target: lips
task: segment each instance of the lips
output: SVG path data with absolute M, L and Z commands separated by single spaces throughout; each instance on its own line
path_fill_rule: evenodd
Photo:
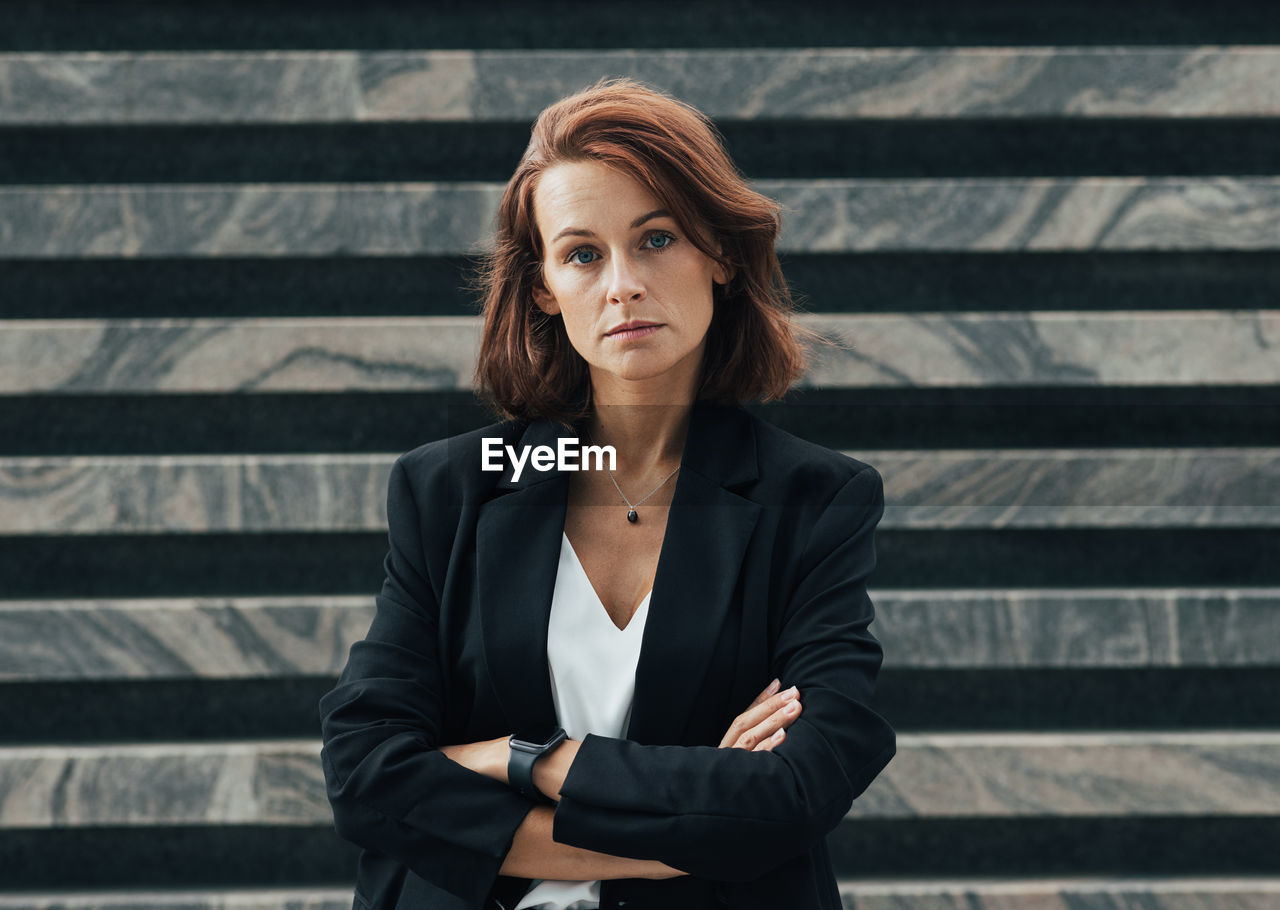
M 655 329 L 661 326 L 661 324 L 643 320 L 633 320 L 621 324 L 612 328 L 606 333 L 606 337 L 636 337 L 643 334 L 650 334 L 639 330 L 647 329 Z

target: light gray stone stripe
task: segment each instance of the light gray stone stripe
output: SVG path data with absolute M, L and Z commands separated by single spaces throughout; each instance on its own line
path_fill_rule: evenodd
M 0 910 L 352 910 L 353 893 L 350 888 L 295 887 L 289 888 L 175 890 L 150 889 L 143 891 L 122 890 L 106 892 L 35 892 L 0 894 Z
M 1145 449 L 1046 449 L 877 451 L 854 455 L 880 469 L 886 484 L 886 528 L 1010 528 L 1092 526 L 1121 527 L 1192 526 L 1266 526 L 1280 524 L 1280 450 L 1267 448 L 1153 448 Z
M 1007 879 L 975 878 L 949 880 L 842 880 L 838 883 L 845 910 L 1128 910 L 1273 910 L 1280 905 L 1280 879 L 1255 876 L 1232 878 L 1177 877 L 1171 878 L 1111 877 L 1107 878 L 1079 876 L 1048 879 L 1024 878 Z
M 1205 814 L 1255 816 L 1280 814 L 1280 732 L 1215 732 L 1211 733 L 999 734 L 899 734 L 897 756 L 850 810 L 849 818 L 1084 816 L 1193 816 Z M 293 740 L 231 743 L 11 747 L 0 749 L 0 828 L 82 827 L 100 825 L 331 825 L 320 765 L 318 742 Z
M 1280 310 L 1229 311 L 1053 312 L 878 314 L 814 315 L 805 321 L 834 344 L 817 346 L 801 386 L 839 388 L 868 387 L 1089 386 L 1273 384 L 1280 380 Z
M 897 754 L 888 767 L 852 805 L 850 818 L 1076 816 L 1191 816 L 1205 814 L 1260 816 L 1280 813 L 1280 731 L 1192 733 L 1009 733 L 899 734 Z
M 848 453 L 877 467 L 885 481 L 886 508 L 882 528 L 1160 527 L 1169 526 L 1231 527 L 1280 525 L 1280 449 L 1240 448 L 1030 450 L 1026 449 L 889 451 L 865 450 Z M 133 533 L 375 531 L 386 529 L 385 490 L 394 454 L 59 456 L 0 456 L 0 535 Z
M 872 628 L 885 647 L 885 666 L 904 669 L 1086 668 L 1166 668 L 1280 666 L 1280 588 L 1159 588 L 879 590 L 871 586 L 877 616 Z
M 873 629 L 885 647 L 885 667 L 900 669 L 1280 667 L 1280 637 L 1273 633 L 1280 618 L 1280 588 L 939 590 L 872 589 L 876 618 Z M 0 682 L 266 678 L 337 675 L 345 664 L 350 645 L 365 636 L 374 613 L 374 592 L 366 596 L 223 597 L 0 601 Z
M 1280 901 L 1280 879 L 1261 877 L 1219 878 L 1100 878 L 1080 876 L 1048 879 L 1026 878 L 1003 879 L 981 878 L 946 880 L 911 879 L 839 880 L 838 885 L 846 910 L 1120 910 L 1136 906 L 1148 910 L 1273 910 Z M 0 894 L 0 910 L 351 910 L 351 889 L 299 888 L 220 890 L 167 890 Z
M 175 824 L 238 825 L 312 825 L 332 823 L 319 756 L 319 741 L 273 741 L 91 746 L 32 746 L 0 749 L 0 828 L 90 827 L 98 825 L 143 826 Z
M 861 251 L 1008 251 L 1280 249 L 1280 177 L 1084 177 L 1080 178 L 991 178 L 760 180 L 753 186 L 780 203 L 784 213 L 779 249 L 790 253 L 843 253 Z M 471 255 L 487 249 L 502 184 L 501 183 L 189 184 L 0 187 L 0 258 L 218 257 Z
M 470 390 L 480 332 L 478 317 L 456 317 L 49 320 L 0 320 L 0 394 L 341 392 Z M 799 320 L 826 340 L 811 347 L 811 365 L 796 387 L 820 388 L 1077 386 L 1188 386 L 1244 384 L 1273 385 L 1280 381 L 1280 310 L 1207 311 L 1072 311 L 938 314 L 805 314 Z
M 877 467 L 885 481 L 886 508 L 882 528 L 1158 527 L 1169 526 L 1230 527 L 1280 525 L 1280 449 L 1243 448 L 1131 449 L 864 450 L 847 453 Z M 393 454 L 274 455 L 0 456 L 0 535 L 133 533 L 375 531 L 386 529 L 385 492 Z
M 0 601 L 0 681 L 284 678 L 298 676 L 336 676 L 345 664 L 350 645 L 365 636 L 374 613 L 373 592 L 369 596 L 229 597 Z
M 1186 117 L 1275 116 L 1280 110 L 1280 47 L 1041 47 L 593 50 L 512 50 L 20 53 L 0 55 L 0 83 L 10 87 L 0 106 L 0 125 L 73 124 L 365 122 L 380 121 L 531 121 L 543 107 L 606 76 L 626 75 L 671 92 L 719 120 L 776 119 L 1047 117 Z
M 148 392 L 419 391 L 470 389 L 479 335 L 477 317 L 356 318 L 48 320 L 0 320 L 0 394 L 112 392 Z

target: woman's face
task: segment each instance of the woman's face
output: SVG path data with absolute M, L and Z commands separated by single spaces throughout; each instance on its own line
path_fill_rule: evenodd
M 585 161 L 557 164 L 542 174 L 534 193 L 534 209 L 543 246 L 542 281 L 533 291 L 534 302 L 547 314 L 561 314 L 570 342 L 589 365 L 596 392 L 615 380 L 643 383 L 658 393 L 675 394 L 695 388 L 713 308 L 713 281 L 723 283 L 726 277 L 715 261 L 697 249 L 669 212 L 634 178 L 597 162 Z

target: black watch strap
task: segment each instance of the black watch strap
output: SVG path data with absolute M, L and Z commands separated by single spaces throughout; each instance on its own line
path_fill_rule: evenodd
M 550 751 L 567 738 L 567 732 L 560 726 L 548 737 L 537 737 L 532 740 L 515 733 L 509 739 L 510 753 L 508 768 L 508 783 L 524 796 L 536 802 L 553 803 L 538 790 L 533 783 L 533 768 L 538 758 Z

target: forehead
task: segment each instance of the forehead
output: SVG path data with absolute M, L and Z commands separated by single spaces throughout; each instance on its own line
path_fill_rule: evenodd
M 598 232 L 629 224 L 636 216 L 660 208 L 661 204 L 644 185 L 629 175 L 595 161 L 561 162 L 550 168 L 540 176 L 533 195 L 535 216 L 544 241 L 566 228 L 581 228 Z

